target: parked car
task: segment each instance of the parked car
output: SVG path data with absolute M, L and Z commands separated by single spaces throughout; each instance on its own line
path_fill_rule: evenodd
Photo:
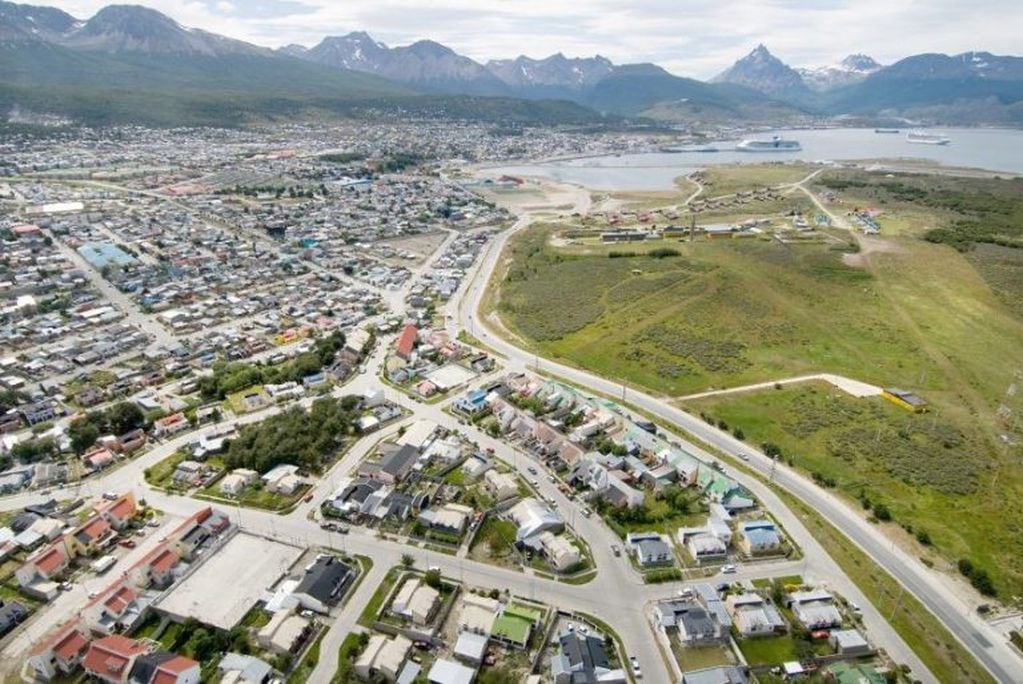
M 633 670 L 634 677 L 637 679 L 642 679 L 642 673 L 640 665 L 636 656 L 630 656 L 629 660 Z
M 620 547 L 616 544 L 612 544 L 611 549 L 613 553 L 616 557 L 620 557 L 621 555 L 621 551 Z
M 117 542 L 119 546 L 130 549 L 136 547 L 136 542 L 132 539 L 128 538 L 126 539 L 122 539 Z
M 537 475 L 538 473 L 537 469 L 532 466 L 528 466 L 527 471 L 532 475 Z

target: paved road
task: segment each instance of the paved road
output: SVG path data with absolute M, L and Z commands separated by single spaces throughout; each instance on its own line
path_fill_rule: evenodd
M 844 502 L 789 468 L 779 464 L 775 471 L 775 482 L 820 512 L 845 535 L 899 581 L 939 619 L 952 634 L 968 648 L 999 682 L 1023 682 L 1023 662 L 999 634 L 974 614 L 969 603 L 950 591 L 942 578 L 887 540 L 884 535 Z M 526 369 L 539 364 L 539 370 L 558 375 L 579 386 L 624 400 L 717 450 L 735 457 L 742 453 L 750 455 L 749 465 L 763 475 L 770 475 L 772 460 L 743 442 L 674 406 L 666 400 L 632 389 L 579 369 L 539 357 L 533 352 L 522 350 L 491 330 L 480 310 L 487 279 L 493 271 L 505 243 L 514 232 L 530 225 L 529 215 L 523 215 L 511 230 L 501 235 L 491 244 L 469 284 L 467 296 L 452 305 L 463 328 L 473 330 L 474 337 L 507 358 L 511 366 Z M 739 472 L 729 472 L 732 476 L 753 491 L 770 510 L 781 518 L 789 533 L 796 533 L 806 553 L 830 558 L 783 503 L 758 481 Z M 896 659 L 910 664 L 917 676 L 926 669 L 885 621 L 875 614 L 866 621 L 873 634 L 887 634 L 906 656 Z M 832 562 L 838 576 L 851 583 L 841 570 Z M 806 192 L 805 180 L 792 186 Z M 863 605 L 868 603 L 854 598 L 861 593 L 857 590 L 848 594 Z

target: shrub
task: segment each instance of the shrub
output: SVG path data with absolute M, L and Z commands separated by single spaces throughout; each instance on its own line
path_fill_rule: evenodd
M 932 546 L 932 541 L 927 531 L 922 529 L 917 529 L 915 536 L 919 543 L 925 546 Z
M 988 596 L 995 596 L 997 592 L 986 570 L 975 565 L 968 559 L 963 558 L 957 562 L 957 567 L 960 573 L 969 579 L 972 586 L 983 595 Z
M 892 520 L 892 516 L 889 510 L 884 504 L 879 503 L 874 505 L 873 511 L 876 518 L 881 521 L 888 521 Z

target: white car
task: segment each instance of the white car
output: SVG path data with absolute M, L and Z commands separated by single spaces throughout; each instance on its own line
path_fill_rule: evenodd
M 732 564 L 727 564 L 722 567 L 721 572 L 723 574 L 733 574 L 737 572 L 736 566 Z
M 638 660 L 635 656 L 630 656 L 629 660 L 632 667 L 633 672 L 636 679 L 642 679 L 642 672 Z

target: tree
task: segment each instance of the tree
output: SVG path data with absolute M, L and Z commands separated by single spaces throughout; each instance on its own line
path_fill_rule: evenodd
M 408 569 L 414 567 L 415 561 L 414 557 L 410 554 L 406 553 L 401 555 L 401 564 L 404 568 Z
M 441 588 L 441 572 L 437 569 L 430 569 L 424 576 L 424 582 L 431 587 L 438 590 Z
M 122 435 L 144 426 L 145 420 L 144 414 L 137 404 L 130 402 L 121 402 L 111 407 L 107 412 L 106 419 L 110 427 L 110 432 L 116 435 Z
M 217 649 L 217 645 L 214 639 L 205 628 L 198 628 L 192 635 L 186 645 L 186 650 L 192 653 L 194 659 L 202 662 L 207 660 L 214 655 Z
M 100 430 L 88 417 L 72 422 L 68 428 L 68 432 L 73 450 L 77 453 L 81 453 L 93 445 L 100 436 Z

